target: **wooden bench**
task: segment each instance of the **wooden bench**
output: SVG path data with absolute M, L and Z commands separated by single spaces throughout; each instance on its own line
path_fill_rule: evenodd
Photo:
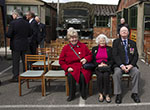
M 91 96 L 93 93 L 93 80 L 96 79 L 97 79 L 97 78 L 96 74 L 93 74 L 91 79 L 89 83 L 89 95 Z M 129 87 L 130 79 L 131 81 L 131 76 L 128 74 L 123 74 L 122 76 L 122 80 L 127 81 L 127 87 Z M 113 95 L 114 88 L 113 79 L 111 74 L 110 76 L 110 81 L 113 81 L 111 83 L 112 89 L 112 93 Z

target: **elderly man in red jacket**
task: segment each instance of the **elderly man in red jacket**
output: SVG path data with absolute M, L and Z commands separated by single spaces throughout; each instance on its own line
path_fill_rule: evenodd
M 82 67 L 82 65 L 86 63 L 86 62 L 90 62 L 92 59 L 92 54 L 85 44 L 81 43 L 78 39 L 78 35 L 77 31 L 73 28 L 69 28 L 67 33 L 67 37 L 69 41 L 69 44 L 65 45 L 60 55 L 59 62 L 62 68 L 63 70 L 64 68 L 65 73 L 68 78 L 69 88 L 69 98 L 68 96 L 67 101 L 70 101 L 74 99 L 75 97 L 76 86 L 76 82 L 79 83 L 80 87 L 80 90 L 81 96 L 85 101 L 87 97 L 86 94 L 86 83 L 87 85 L 91 78 L 91 70 L 87 70 Z

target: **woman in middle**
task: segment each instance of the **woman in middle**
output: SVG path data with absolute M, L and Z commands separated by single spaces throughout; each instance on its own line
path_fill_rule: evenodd
M 78 39 L 78 35 L 77 31 L 73 28 L 69 28 L 67 32 L 67 39 L 69 40 L 69 44 L 68 44 L 64 46 L 60 55 L 59 62 L 61 66 L 61 68 L 65 71 L 65 75 L 66 75 L 68 79 L 69 89 L 69 98 L 68 96 L 67 101 L 70 101 L 74 99 L 75 98 L 76 86 L 76 82 L 79 83 L 80 88 L 80 92 L 81 96 L 85 101 L 87 97 L 86 94 L 86 84 L 88 84 L 91 78 L 91 70 L 88 70 L 84 69 L 82 65 L 86 63 L 86 62 L 90 62 L 92 59 L 92 54 L 85 44 L 81 43 Z
M 110 84 L 110 73 L 111 67 L 113 63 L 112 58 L 112 48 L 108 46 L 107 47 L 108 40 L 107 36 L 103 34 L 100 34 L 96 39 L 96 43 L 99 45 L 92 48 L 93 59 L 93 62 L 95 66 L 96 67 L 95 72 L 97 76 L 97 84 L 99 93 L 98 100 L 99 102 L 103 102 L 105 97 L 106 102 L 109 103 L 111 102 L 111 99 L 109 94 L 110 90 L 109 92 Z M 103 68 L 106 70 L 101 69 Z M 104 68 L 106 67 L 107 67 L 109 68 Z

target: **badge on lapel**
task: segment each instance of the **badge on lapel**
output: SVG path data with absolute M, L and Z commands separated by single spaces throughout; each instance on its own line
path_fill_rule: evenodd
M 97 53 L 97 50 L 95 50 L 95 53 Z
M 130 54 L 134 54 L 134 48 L 130 48 Z

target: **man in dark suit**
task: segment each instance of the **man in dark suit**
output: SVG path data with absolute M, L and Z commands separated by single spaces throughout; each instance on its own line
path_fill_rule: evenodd
M 35 20 L 35 14 L 34 13 L 29 11 L 29 13 L 28 11 L 26 17 L 30 24 L 30 27 L 32 31 L 32 33 L 28 40 L 29 42 L 29 53 L 32 54 L 36 54 L 36 49 L 38 46 L 38 31 L 39 31 L 37 22 Z
M 30 36 L 30 32 L 31 32 L 29 23 L 22 18 L 22 14 L 23 15 L 21 10 L 17 9 L 15 10 L 14 10 L 12 14 L 13 20 L 10 24 L 9 27 L 7 35 L 8 38 L 10 38 L 10 48 L 12 51 L 13 67 L 12 71 L 13 73 L 13 79 L 12 77 L 11 81 L 18 81 L 19 69 L 20 56 L 21 57 L 23 65 L 23 71 L 25 71 L 25 56 L 26 52 L 28 49 L 28 37 Z
M 114 93 L 116 96 L 116 100 L 114 101 L 118 104 L 120 104 L 122 101 L 121 92 L 122 94 L 121 87 L 121 78 L 122 74 L 129 74 L 132 78 L 132 93 L 131 97 L 136 103 L 140 103 L 140 100 L 138 94 L 139 90 L 138 92 L 139 85 L 140 73 L 137 67 L 137 64 L 136 64 L 138 60 L 138 53 L 137 49 L 136 44 L 135 42 L 129 39 L 128 40 L 128 36 L 129 32 L 127 27 L 123 26 L 120 30 L 120 37 L 114 40 L 113 45 L 113 53 L 112 51 L 114 62 L 114 72 L 113 76 L 114 86 Z
M 44 24 L 40 22 L 40 19 L 37 15 L 35 18 L 36 22 L 37 20 L 39 30 L 38 37 L 38 43 L 40 46 L 40 48 L 44 48 L 44 43 L 46 35 L 46 28 L 45 24 Z
M 129 32 L 130 32 L 129 25 L 126 23 L 124 18 L 121 18 L 120 21 L 120 23 L 117 28 L 117 36 L 119 37 L 120 32 L 120 28 L 124 26 L 126 26 L 127 27 Z

